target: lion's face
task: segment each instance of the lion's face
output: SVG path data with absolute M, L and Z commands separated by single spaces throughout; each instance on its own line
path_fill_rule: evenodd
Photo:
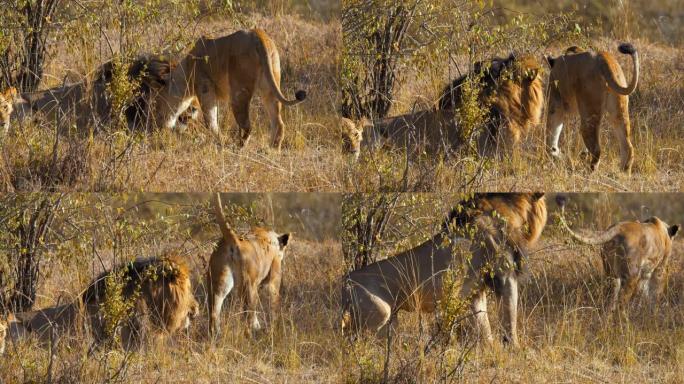
M 196 121 L 200 114 L 201 107 L 197 98 L 193 97 L 190 106 L 178 117 L 175 129 L 181 132 L 187 129 L 191 121 Z
M 541 76 L 543 68 L 537 57 L 530 55 L 525 55 L 516 58 L 513 67 L 513 75 L 515 79 L 524 85 L 529 83 L 533 83 L 537 81 L 541 81 Z
M 356 125 L 352 120 L 345 118 L 341 119 L 342 126 L 343 152 L 352 156 L 354 160 L 357 160 L 360 154 L 362 139 L 363 141 L 363 128 Z
M 674 225 L 670 226 L 664 221 L 657 217 L 653 216 L 646 220 L 645 219 L 645 223 L 650 223 L 656 225 L 659 229 L 661 231 L 666 235 L 666 238 L 673 239 L 677 234 L 679 230 L 679 225 Z
M 0 125 L 5 132 L 9 131 L 10 125 L 10 121 L 11 115 L 13 111 L 15 102 L 19 102 L 21 99 L 15 87 L 11 87 L 4 91 L 5 92 L 0 92 Z

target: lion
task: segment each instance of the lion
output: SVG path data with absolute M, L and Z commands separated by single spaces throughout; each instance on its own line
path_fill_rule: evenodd
M 52 88 L 40 91 L 22 93 L 22 100 L 14 103 L 14 117 L 21 121 L 39 115 L 48 121 L 63 121 L 65 116 L 76 116 L 78 126 L 83 127 L 95 122 L 95 127 L 108 124 L 114 114 L 110 89 L 115 76 L 115 62 L 109 61 L 99 67 L 91 80 Z M 129 130 L 141 130 L 147 127 L 149 122 L 149 103 L 160 90 L 167 85 L 168 77 L 177 64 L 164 56 L 157 55 L 139 56 L 126 66 L 126 77 L 135 87 L 132 93 L 132 99 L 125 103 L 122 112 Z M 179 118 L 179 128 L 184 129 L 191 120 L 197 119 L 200 107 L 196 98 L 192 98 L 191 103 Z
M 12 87 L 8 87 L 4 92 L 0 92 L 0 125 L 1 125 L 5 135 L 6 135 L 9 130 L 11 122 L 11 117 L 14 110 L 15 104 L 20 103 L 24 101 L 21 96 L 18 92 L 16 88 Z
M 172 73 L 169 85 L 159 94 L 156 110 L 157 121 L 170 130 L 175 127 L 178 116 L 187 108 L 193 96 L 198 97 L 204 115 L 205 123 L 220 143 L 220 135 L 218 121 L 218 103 L 230 99 L 231 109 L 239 128 L 239 145 L 244 146 L 250 137 L 251 129 L 249 114 L 250 101 L 257 88 L 262 94 L 263 102 L 270 120 L 272 135 L 271 146 L 280 150 L 284 135 L 284 124 L 281 117 L 281 105 L 292 106 L 300 103 L 306 99 L 306 92 L 302 90 L 296 91 L 294 100 L 287 99 L 280 90 L 280 60 L 276 46 L 272 39 L 260 28 L 247 31 L 243 30 L 215 39 L 204 37 L 199 39 L 189 53 Z
M 357 161 L 363 148 L 372 150 L 376 150 L 385 147 L 405 148 L 415 155 L 422 151 L 429 153 L 448 153 L 459 146 L 461 142 L 453 112 L 428 109 L 393 117 L 377 120 L 373 122 L 365 118 L 361 119 L 358 123 L 346 118 L 340 118 L 343 130 L 343 152 L 350 155 Z
M 214 337 L 220 334 L 220 314 L 224 300 L 231 291 L 236 288 L 244 306 L 244 314 L 250 325 L 250 332 L 260 330 L 261 326 L 257 314 L 257 308 L 259 301 L 259 289 L 262 285 L 267 287 L 269 295 L 271 313 L 279 305 L 282 274 L 282 264 L 285 250 L 291 239 L 291 233 L 280 234 L 264 228 L 254 227 L 245 236 L 238 236 L 234 230 L 228 225 L 222 210 L 220 195 L 216 193 L 213 203 L 217 220 L 223 236 L 219 241 L 210 258 L 206 277 L 209 315 L 209 330 Z
M 49 342 L 54 336 L 73 332 L 87 324 L 95 340 L 99 344 L 111 337 L 119 325 L 121 329 L 121 339 L 126 349 L 137 348 L 140 344 L 142 334 L 142 318 L 148 318 L 155 336 L 160 337 L 188 327 L 190 323 L 199 313 L 199 306 L 192 293 L 189 270 L 184 260 L 176 256 L 168 256 L 160 258 L 139 259 L 119 266 L 98 276 L 77 299 L 69 303 L 27 312 L 14 313 L 9 323 L 11 340 L 18 340 L 30 335 L 36 335 L 42 342 Z M 107 306 L 119 297 L 123 305 L 131 305 L 118 319 L 107 310 Z
M 546 223 L 546 207 L 542 192 L 519 194 L 479 194 L 458 204 L 450 213 L 439 232 L 430 239 L 414 248 L 349 273 L 345 275 L 341 299 L 343 310 L 341 326 L 343 332 L 356 332 L 367 329 L 380 333 L 396 324 L 398 310 L 429 312 L 434 312 L 444 293 L 443 275 L 447 270 L 463 268 L 465 272 L 459 294 L 462 299 L 469 301 L 481 335 L 488 343 L 493 341 L 487 313 L 486 293 L 489 288 L 504 300 L 503 315 L 505 326 L 504 342 L 518 346 L 517 325 L 517 301 L 519 277 L 524 268 L 526 251 L 536 243 Z
M 564 203 L 558 203 L 561 207 L 560 222 L 573 238 L 583 243 L 602 246 L 600 253 L 606 275 L 613 280 L 612 292 L 608 307 L 608 312 L 612 312 L 619 306 L 625 308 L 632 298 L 638 286 L 641 293 L 649 299 L 651 305 L 655 305 L 663 291 L 667 265 L 672 252 L 672 242 L 680 227 L 676 225 L 670 226 L 659 218 L 654 216 L 649 218 L 643 222 L 635 221 L 624 221 L 613 225 L 603 232 L 595 235 L 585 236 L 579 234 L 571 230 L 564 217 Z
M 620 145 L 621 169 L 630 175 L 633 163 L 634 151 L 631 139 L 631 129 L 629 115 L 629 97 L 636 89 L 639 77 L 639 57 L 636 49 L 630 42 L 618 45 L 618 52 L 631 56 L 633 64 L 631 81 L 627 84 L 622 69 L 612 54 L 604 51 L 592 52 L 573 47 L 568 48 L 565 54 L 555 58 L 549 56 L 547 60 L 550 66 L 548 114 L 547 123 L 547 146 L 550 154 L 556 158 L 560 157 L 559 139 L 564 125 L 567 121 L 568 115 L 579 113 L 581 122 L 580 131 L 584 143 L 591 157 L 590 168 L 592 172 L 597 169 L 600 159 L 599 129 L 604 112 L 608 115 L 612 124 L 614 136 Z
M 109 314 L 102 310 L 107 301 L 119 295 L 122 300 L 132 305 L 131 311 L 121 320 L 121 333 L 126 349 L 139 346 L 142 329 L 142 317 L 146 316 L 152 326 L 152 330 L 157 337 L 173 334 L 179 330 L 188 328 L 191 322 L 199 313 L 199 305 L 193 294 L 189 268 L 184 259 L 178 256 L 171 255 L 160 258 L 155 257 L 138 259 L 101 274 L 85 291 L 81 296 L 81 300 L 87 312 L 96 341 L 102 341 L 111 336 L 106 328 Z M 122 283 L 120 290 L 115 283 Z M 114 287 L 117 291 L 109 291 Z
M 541 63 L 534 55 L 511 55 L 507 58 L 493 58 L 486 63 L 482 62 L 475 63 L 473 72 L 468 73 L 454 80 L 441 92 L 438 104 L 440 110 L 457 110 L 462 107 L 464 85 L 469 81 L 473 81 L 479 86 L 478 101 L 488 109 L 487 120 L 484 131 L 478 139 L 478 151 L 482 154 L 491 156 L 498 147 L 502 147 L 506 152 L 510 153 L 523 137 L 534 127 L 540 123 L 544 98 L 541 79 L 542 69 Z

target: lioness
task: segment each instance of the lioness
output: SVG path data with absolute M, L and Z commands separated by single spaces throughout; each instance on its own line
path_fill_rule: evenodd
M 14 87 L 9 87 L 4 91 L 0 93 L 0 124 L 3 130 L 6 135 L 10 127 L 11 120 L 11 116 L 13 112 L 15 103 L 23 102 L 23 100 Z
M 364 118 L 358 123 L 346 118 L 340 118 L 343 129 L 343 151 L 357 159 L 363 148 L 374 150 L 385 147 L 405 148 L 415 155 L 419 149 L 431 153 L 447 153 L 453 149 L 457 148 L 460 143 L 454 114 L 450 111 L 428 110 L 424 110 L 416 112 L 382 119 L 373 122 Z
M 216 39 L 200 38 L 189 53 L 172 73 L 169 86 L 160 93 L 157 105 L 157 121 L 170 129 L 175 127 L 178 117 L 188 106 L 193 96 L 198 97 L 204 114 L 205 122 L 219 141 L 218 110 L 219 101 L 230 100 L 232 111 L 240 131 L 240 145 L 245 145 L 251 134 L 249 115 L 250 101 L 256 89 L 261 91 L 265 107 L 270 119 L 272 134 L 272 146 L 280 149 L 284 134 L 284 126 L 281 116 L 281 103 L 288 106 L 295 105 L 306 99 L 306 92 L 302 90 L 296 91 L 294 100 L 287 100 L 280 91 L 280 66 L 279 55 L 275 44 L 262 29 L 255 29 L 248 31 L 239 31 Z
M 480 153 L 489 155 L 493 154 L 497 147 L 501 147 L 507 152 L 512 151 L 514 147 L 529 130 L 540 123 L 542 109 L 544 100 L 541 75 L 542 67 L 538 59 L 531 55 L 523 55 L 517 56 L 512 54 L 507 58 L 495 58 L 486 63 L 481 62 L 475 63 L 473 72 L 464 75 L 454 80 L 442 90 L 438 105 L 441 110 L 456 110 L 462 107 L 463 87 L 467 81 L 474 81 L 479 87 L 478 99 L 488 110 L 488 120 L 484 131 L 478 141 L 478 146 Z
M 607 311 L 614 311 L 619 303 L 624 308 L 633 296 L 638 285 L 642 294 L 648 296 L 652 306 L 663 292 L 663 284 L 669 259 L 672 251 L 672 240 L 679 230 L 679 225 L 669 226 L 657 217 L 652 217 L 643 222 L 635 221 L 627 221 L 614 224 L 602 233 L 591 236 L 584 236 L 576 233 L 570 229 L 564 217 L 564 204 L 561 203 L 561 211 L 560 220 L 564 228 L 577 240 L 583 243 L 594 245 L 603 245 L 600 252 L 603 262 L 604 270 L 607 276 L 613 279 L 613 290 Z
M 219 241 L 209 260 L 209 266 L 206 277 L 208 291 L 209 327 L 211 335 L 216 336 L 220 333 L 220 315 L 224 299 L 236 287 L 244 306 L 244 314 L 250 323 L 251 330 L 255 331 L 262 329 L 256 312 L 259 301 L 259 286 L 267 286 L 269 295 L 271 312 L 278 306 L 282 274 L 282 265 L 285 249 L 289 242 L 291 237 L 289 233 L 280 235 L 273 231 L 258 227 L 254 228 L 244 236 L 238 236 L 233 229 L 229 227 L 222 210 L 220 195 L 216 194 L 212 202 L 214 206 L 215 214 L 223 236 Z
M 442 299 L 444 272 L 450 268 L 465 268 L 465 277 L 459 295 L 469 301 L 482 337 L 489 342 L 493 341 L 487 313 L 486 293 L 488 287 L 504 300 L 503 315 L 506 330 L 503 340 L 517 346 L 517 311 L 518 277 L 522 270 L 526 250 L 537 241 L 546 222 L 546 206 L 542 194 L 530 194 L 479 194 L 461 203 L 451 211 L 440 232 L 427 241 L 410 250 L 369 265 L 350 273 L 346 276 L 342 292 L 343 313 L 341 326 L 343 331 L 355 331 L 366 328 L 379 332 L 396 320 L 398 310 L 433 312 L 438 301 Z
M 581 122 L 580 132 L 585 145 L 591 156 L 590 167 L 592 171 L 596 169 L 600 159 L 599 130 L 603 113 L 607 112 L 613 128 L 613 134 L 620 145 L 621 169 L 629 174 L 632 168 L 634 153 L 631 137 L 631 131 L 628 106 L 629 102 L 628 96 L 634 92 L 637 86 L 639 75 L 639 56 L 633 45 L 626 43 L 618 45 L 619 53 L 631 55 L 633 62 L 633 70 L 630 83 L 625 86 L 626 82 L 622 69 L 610 52 L 587 52 L 575 47 L 567 48 L 566 53 L 556 58 L 547 57 L 550 66 L 548 115 L 547 124 L 547 144 L 550 154 L 555 157 L 560 157 L 559 140 L 562 129 L 570 113 L 579 113 Z

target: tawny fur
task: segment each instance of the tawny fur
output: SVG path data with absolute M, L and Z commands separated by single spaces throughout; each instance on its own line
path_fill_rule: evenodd
M 453 113 L 449 111 L 429 110 L 424 110 L 416 112 L 372 121 L 364 119 L 357 123 L 349 119 L 341 118 L 343 128 L 344 152 L 353 155 L 356 159 L 363 149 L 377 150 L 381 148 L 405 148 L 414 156 L 424 151 L 428 153 L 448 153 L 460 145 L 458 129 Z
M 366 328 L 381 333 L 389 324 L 396 325 L 396 315 L 399 310 L 433 312 L 443 293 L 443 275 L 449 268 L 465 270 L 465 276 L 460 289 L 460 297 L 470 301 L 479 330 L 486 341 L 493 341 L 487 313 L 486 296 L 487 289 L 491 289 L 504 300 L 503 317 L 505 328 L 504 340 L 517 346 L 517 289 L 520 264 L 527 248 L 535 244 L 546 222 L 546 207 L 542 194 L 482 194 L 461 203 L 450 214 L 439 233 L 429 240 L 410 250 L 369 265 L 350 273 L 345 277 L 342 292 L 342 330 L 353 332 Z
M 481 87 L 478 99 L 482 105 L 489 109 L 489 121 L 485 129 L 484 136 L 479 141 L 480 152 L 484 154 L 492 154 L 494 149 L 500 148 L 509 153 L 532 128 L 540 123 L 542 108 L 544 101 L 541 76 L 542 68 L 538 59 L 530 55 L 523 55 L 519 57 L 512 55 L 505 59 L 501 58 L 492 59 L 487 65 L 483 63 L 475 63 L 474 72 L 465 75 L 455 80 L 442 91 L 438 104 L 443 111 L 461 108 L 462 84 L 470 78 L 476 79 Z
M 259 289 L 262 285 L 267 287 L 270 301 L 269 310 L 271 314 L 279 306 L 282 275 L 282 264 L 285 250 L 291 237 L 289 233 L 280 235 L 268 229 L 256 227 L 243 236 L 239 236 L 229 227 L 222 210 L 220 197 L 217 193 L 213 200 L 216 217 L 223 236 L 219 241 L 209 260 L 209 267 L 206 275 L 208 294 L 209 324 L 211 334 L 215 336 L 220 333 L 220 316 L 223 303 L 227 295 L 235 289 L 243 305 L 245 318 L 249 321 L 251 331 L 262 329 L 258 318 L 259 294 Z
M 638 288 L 649 300 L 651 305 L 655 305 L 663 290 L 667 267 L 672 251 L 672 240 L 679 230 L 678 224 L 670 226 L 655 216 L 643 222 L 629 221 L 621 222 L 613 225 L 603 232 L 587 236 L 581 235 L 571 230 L 561 213 L 561 223 L 573 238 L 583 243 L 601 246 L 601 253 L 605 274 L 613 280 L 613 288 L 608 307 L 609 312 L 615 310 L 619 305 L 624 308 L 630 301 Z
M 0 93 L 0 127 L 2 128 L 3 134 L 7 134 L 9 130 L 11 123 L 11 119 L 15 104 L 23 101 L 17 91 L 15 87 L 10 87 Z
M 170 86 L 161 93 L 157 105 L 157 123 L 169 129 L 174 128 L 178 117 L 192 96 L 198 97 L 204 115 L 204 119 L 213 134 L 220 140 L 220 133 L 218 123 L 218 107 L 220 102 L 230 101 L 231 109 L 239 128 L 239 144 L 244 145 L 250 137 L 251 127 L 249 116 L 250 101 L 256 90 L 261 91 L 263 102 L 270 120 L 272 135 L 272 146 L 280 149 L 284 135 L 284 124 L 281 117 L 281 105 L 291 106 L 299 103 L 306 98 L 306 92 L 300 90 L 296 92 L 294 100 L 286 99 L 281 92 L 280 87 L 281 72 L 279 55 L 275 44 L 263 30 L 255 29 L 248 31 L 238 31 L 232 34 L 214 39 L 203 37 L 198 40 L 192 49 L 172 73 Z
M 624 172 L 631 173 L 634 157 L 629 114 L 629 96 L 636 88 L 639 76 L 639 59 L 636 49 L 630 44 L 620 44 L 619 51 L 632 57 L 633 65 L 632 78 L 627 85 L 622 69 L 612 54 L 604 51 L 596 52 L 584 51 L 576 47 L 568 47 L 565 54 L 555 58 L 550 57 L 547 59 L 551 67 L 549 82 L 549 94 L 547 128 L 547 147 L 553 157 L 560 157 L 559 139 L 564 125 L 568 123 L 571 115 L 580 114 L 580 132 L 585 145 L 591 156 L 590 167 L 592 171 L 598 167 L 601 154 L 599 140 L 600 126 L 603 115 L 607 114 L 613 130 L 613 135 L 620 146 L 621 167 Z
M 510 57 L 506 59 L 492 59 L 492 65 L 496 70 L 489 70 L 483 79 L 482 88 L 478 100 L 488 111 L 487 122 L 477 138 L 478 151 L 485 156 L 511 152 L 531 128 L 539 124 L 543 103 L 541 72 L 541 66 L 538 60 L 532 56 Z M 354 122 L 348 119 L 342 119 L 345 150 L 357 157 L 362 148 L 376 149 L 387 144 L 410 149 L 414 152 L 424 149 L 427 153 L 446 152 L 459 148 L 464 142 L 458 126 L 456 110 L 460 107 L 461 93 L 461 86 L 471 74 L 467 74 L 455 80 L 443 90 L 436 109 L 429 109 L 374 121 L 363 120 L 359 122 Z M 477 63 L 475 70 L 481 72 L 485 71 L 483 63 Z

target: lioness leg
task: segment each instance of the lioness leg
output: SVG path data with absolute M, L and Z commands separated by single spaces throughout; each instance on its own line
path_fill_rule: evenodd
M 220 143 L 220 131 L 218 121 L 218 101 L 215 92 L 208 87 L 203 87 L 203 92 L 200 92 L 198 96 L 205 122 L 211 132 Z
M 629 116 L 628 97 L 626 96 L 611 95 L 606 102 L 609 104 L 607 109 L 610 115 L 611 124 L 613 129 L 613 133 L 620 146 L 621 164 L 622 170 L 630 174 L 633 162 L 633 146 L 631 142 L 631 129 Z
M 613 278 L 612 281 L 612 287 L 611 298 L 609 302 L 608 308 L 608 312 L 610 312 L 614 311 L 617 305 L 619 297 L 620 289 L 621 291 L 622 280 L 619 278 Z
M 620 292 L 620 305 L 624 308 L 626 308 L 634 294 L 638 286 L 639 280 L 639 276 L 630 275 L 626 280 L 625 284 L 622 288 Z
M 242 146 L 246 145 L 251 135 L 251 125 L 249 115 L 249 111 L 251 100 L 253 96 L 255 87 L 256 79 L 249 79 L 244 83 L 236 81 L 231 81 L 231 108 L 239 130 L 239 145 Z
M 250 324 L 250 331 L 258 331 L 261 329 L 261 325 L 258 319 L 257 312 L 259 301 L 258 288 L 258 284 L 246 281 L 246 286 L 244 289 L 244 312 L 246 318 Z
M 518 346 L 517 325 L 517 313 L 518 291 L 518 283 L 516 277 L 509 277 L 504 280 L 502 296 L 503 298 L 503 312 L 502 320 L 504 324 L 505 330 L 503 337 L 503 342 L 508 343 L 510 342 L 512 346 L 516 347 Z
M 264 95 L 264 104 L 270 120 L 270 127 L 272 134 L 272 139 L 271 146 L 276 149 L 280 150 L 284 135 L 284 124 L 281 115 L 281 109 L 282 105 L 274 95 L 270 92 Z
M 549 114 L 547 120 L 547 145 L 550 155 L 558 159 L 562 155 L 559 146 L 559 139 L 564 125 L 565 111 L 552 100 L 549 103 Z
M 586 114 L 582 113 L 580 132 L 585 145 L 591 156 L 591 160 L 590 167 L 591 171 L 595 171 L 599 164 L 601 152 L 599 141 L 599 131 L 601 119 L 600 113 L 596 113 L 592 111 Z
M 272 318 L 275 312 L 279 308 L 280 302 L 280 291 L 282 276 L 281 267 L 281 263 L 279 259 L 275 259 L 272 264 L 269 273 L 268 280 L 265 282 L 267 286 L 269 297 L 269 316 Z
M 219 276 L 212 276 L 210 271 L 207 276 L 208 294 L 208 305 L 210 313 L 209 322 L 209 328 L 210 332 L 214 337 L 220 333 L 220 316 L 223 303 L 226 297 L 232 290 L 234 286 L 234 280 L 231 268 L 225 268 Z

